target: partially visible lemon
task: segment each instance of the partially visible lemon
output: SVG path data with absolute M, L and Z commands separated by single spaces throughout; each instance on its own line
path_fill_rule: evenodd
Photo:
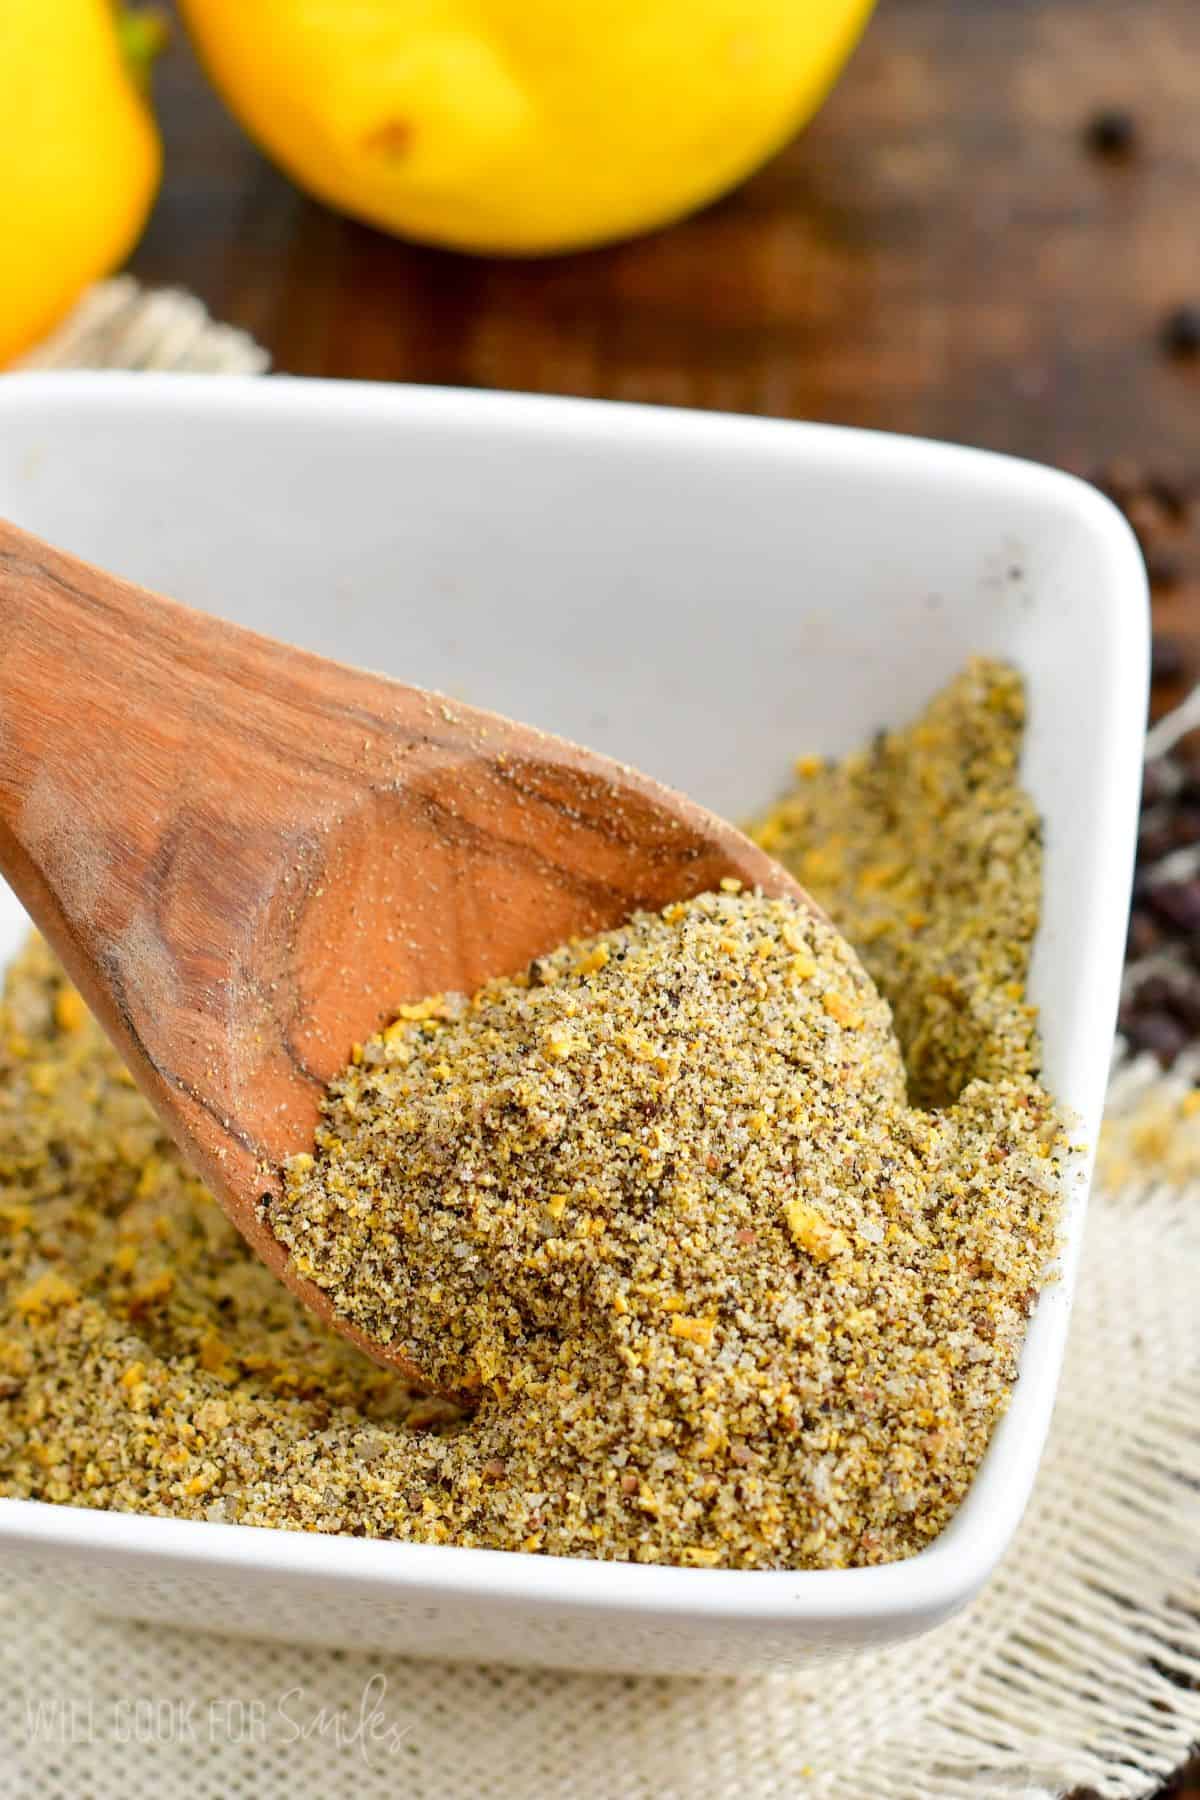
M 90 282 L 118 265 L 137 241 L 157 191 L 161 162 L 158 134 L 140 83 L 163 30 L 151 16 L 118 12 L 108 0 L 0 0 L 0 300 L 0 366 L 29 348 L 65 314 Z
M 181 0 L 184 15 L 211 74 L 244 126 L 303 187 L 345 211 L 397 233 L 468 249 L 520 253 L 550 252 L 629 235 L 681 215 L 735 184 L 778 148 L 817 107 L 864 26 L 873 0 Z

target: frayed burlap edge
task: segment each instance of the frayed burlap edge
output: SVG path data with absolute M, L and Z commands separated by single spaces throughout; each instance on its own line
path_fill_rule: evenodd
M 202 303 L 190 294 L 174 289 L 146 290 L 130 276 L 120 276 L 93 287 L 53 335 L 16 366 L 21 369 L 108 368 L 138 370 L 174 370 L 212 373 L 263 372 L 269 365 L 269 356 L 246 332 L 213 321 Z

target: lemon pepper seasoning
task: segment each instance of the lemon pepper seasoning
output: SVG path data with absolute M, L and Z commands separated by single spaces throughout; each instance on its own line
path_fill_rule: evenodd
M 1016 780 L 1021 688 L 1009 671 L 977 664 L 910 727 L 840 767 L 810 764 L 774 821 L 779 846 L 856 943 L 785 904 L 727 891 L 553 953 L 520 981 L 407 1009 L 337 1084 L 320 1141 L 289 1177 L 286 1228 L 323 1277 L 384 1311 L 478 1401 L 472 1414 L 413 1393 L 318 1325 L 244 1248 L 174 1151 L 43 945 L 33 944 L 10 976 L 0 1030 L 0 1493 L 80 1504 L 432 1542 L 706 1566 L 835 1567 L 892 1560 L 926 1545 L 960 1503 L 1009 1393 L 1029 1311 L 1053 1261 L 1062 1134 L 1036 1071 L 1037 1039 L 1022 988 L 1041 880 L 1035 817 Z M 986 875 L 990 921 L 938 903 L 942 885 L 962 862 Z M 382 1253 L 403 1242 L 407 1273 Z

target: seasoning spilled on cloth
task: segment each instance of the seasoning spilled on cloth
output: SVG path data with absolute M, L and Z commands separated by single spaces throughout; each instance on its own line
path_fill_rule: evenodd
M 1036 1074 L 1036 1029 L 1023 984 L 1041 888 L 1037 820 L 1015 776 L 1023 713 L 1018 678 L 997 664 L 976 663 L 917 722 L 837 767 L 806 759 L 796 788 L 757 833 L 807 884 L 859 951 L 806 909 L 733 891 L 676 906 L 545 958 L 519 980 L 406 1009 L 334 1086 L 312 1159 L 296 1159 L 273 1223 L 340 1303 L 378 1336 L 400 1330 L 417 1361 L 448 1384 L 477 1390 L 473 1414 L 413 1394 L 315 1322 L 250 1254 L 178 1157 L 44 946 L 33 943 L 9 977 L 0 1056 L 0 1492 L 64 1502 L 324 1531 L 704 1566 L 833 1567 L 889 1561 L 921 1549 L 953 1516 L 1005 1405 L 1029 1311 L 1054 1259 L 1062 1133 Z

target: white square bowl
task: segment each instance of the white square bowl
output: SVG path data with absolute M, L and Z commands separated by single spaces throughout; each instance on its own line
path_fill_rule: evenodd
M 976 651 L 1012 658 L 1028 680 L 1030 719 L 1023 771 L 1046 824 L 1046 894 L 1031 986 L 1042 1011 L 1046 1079 L 1095 1144 L 1111 1045 L 1131 874 L 1147 678 L 1147 595 L 1140 556 L 1121 516 L 1090 487 L 1045 468 L 959 448 L 828 427 L 531 397 L 272 379 L 34 374 L 0 381 L 0 514 L 99 564 L 261 630 L 529 720 L 632 761 L 735 819 L 767 801 L 801 749 L 839 753 L 911 715 Z M 845 1572 L 751 1573 L 620 1565 L 299 1534 L 0 1501 L 0 1547 L 6 1579 L 54 1584 L 109 1612 L 208 1628 L 452 1658 L 657 1672 L 752 1672 L 911 1635 L 944 1619 L 975 1594 L 1011 1538 L 1029 1496 L 1050 1415 L 1068 1322 L 1091 1159 L 1084 1153 L 1072 1175 L 1063 1276 L 1036 1308 L 1013 1401 L 962 1509 L 934 1545 L 904 1564 Z M 0 952 L 8 956 L 24 929 L 19 907 L 3 895 Z

